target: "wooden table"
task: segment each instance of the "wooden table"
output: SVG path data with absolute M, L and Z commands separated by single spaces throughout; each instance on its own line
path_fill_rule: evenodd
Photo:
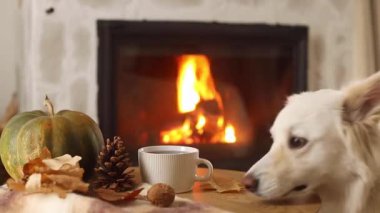
M 227 211 L 242 213 L 247 212 L 264 213 L 268 212 L 275 213 L 314 213 L 318 211 L 320 205 L 318 199 L 315 197 L 311 197 L 300 200 L 292 200 L 274 201 L 270 202 L 262 200 L 261 198 L 247 191 L 238 193 L 218 193 L 215 191 L 206 191 L 200 188 L 200 182 L 195 183 L 195 184 L 192 192 L 177 194 L 178 196 L 200 202 L 206 203 L 222 209 L 229 210 Z M 214 169 L 214 175 L 233 178 L 239 180 L 243 177 L 244 173 L 239 171 Z M 198 174 L 204 174 L 207 170 L 200 168 L 198 170 Z

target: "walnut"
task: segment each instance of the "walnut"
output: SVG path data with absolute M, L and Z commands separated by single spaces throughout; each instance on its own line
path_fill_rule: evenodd
M 147 199 L 154 205 L 161 207 L 166 207 L 170 206 L 173 202 L 175 198 L 175 193 L 174 189 L 170 186 L 162 183 L 159 183 L 154 185 L 148 190 L 147 195 Z

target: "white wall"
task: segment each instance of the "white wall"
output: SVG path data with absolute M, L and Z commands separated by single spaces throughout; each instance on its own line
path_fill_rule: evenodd
M 15 32 L 18 27 L 18 15 L 19 15 L 17 7 L 18 1 L 14 0 L 2 0 L 0 3 L 0 63 L 0 115 L 1 117 L 12 95 L 16 90 L 16 79 L 17 67 L 16 63 L 17 63 L 16 55 L 18 52 L 18 47 L 20 42 L 18 33 Z

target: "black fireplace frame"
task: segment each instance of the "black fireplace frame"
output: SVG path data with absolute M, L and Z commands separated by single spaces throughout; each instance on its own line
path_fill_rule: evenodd
M 235 24 L 215 23 L 187 22 L 151 21 L 123 21 L 97 20 L 98 46 L 98 83 L 99 87 L 98 96 L 98 116 L 101 129 L 105 137 L 110 137 L 115 134 L 116 126 L 115 94 L 113 86 L 115 80 L 112 73 L 116 71 L 114 59 L 118 45 L 126 39 L 142 40 L 154 38 L 158 41 L 172 38 L 173 39 L 201 38 L 203 41 L 209 39 L 213 40 L 217 39 L 223 42 L 238 41 L 246 43 L 253 41 L 257 43 L 273 42 L 277 42 L 278 44 L 291 47 L 295 65 L 294 71 L 296 79 L 291 92 L 298 92 L 306 90 L 307 86 L 307 52 L 308 28 L 304 26 L 292 26 L 276 25 L 254 24 Z

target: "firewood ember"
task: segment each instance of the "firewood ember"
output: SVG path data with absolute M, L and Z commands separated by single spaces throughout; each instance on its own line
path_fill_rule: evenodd
M 203 143 L 216 143 L 220 142 L 223 137 L 224 133 L 225 126 L 222 111 L 216 101 L 212 100 L 210 101 L 201 101 L 197 106 L 196 110 L 187 113 L 181 114 L 183 115 L 178 117 L 181 119 L 172 123 L 171 128 L 166 128 L 169 130 L 161 132 L 161 137 L 163 142 L 176 143 L 192 143 L 196 144 Z M 219 120 L 222 119 L 222 122 Z
M 220 106 L 216 100 L 216 99 L 212 100 L 203 100 L 199 103 L 197 104 L 196 109 L 195 111 L 202 112 L 200 113 L 207 114 L 215 116 L 219 116 L 223 114 L 223 111 L 222 106 Z

